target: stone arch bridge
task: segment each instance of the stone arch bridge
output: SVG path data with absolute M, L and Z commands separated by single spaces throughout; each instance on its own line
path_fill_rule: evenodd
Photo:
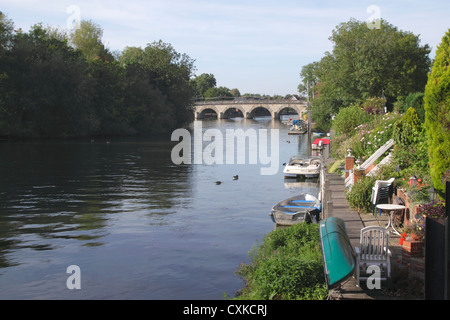
M 196 101 L 194 110 L 195 114 L 195 119 L 203 119 L 209 113 L 215 112 L 218 119 L 227 119 L 232 115 L 237 113 L 241 114 L 245 118 L 250 119 L 255 116 L 258 109 L 265 109 L 269 112 L 273 119 L 279 119 L 281 111 L 284 109 L 291 108 L 300 116 L 307 111 L 307 105 L 306 101 L 298 100 L 255 100 L 235 99 L 232 100 Z

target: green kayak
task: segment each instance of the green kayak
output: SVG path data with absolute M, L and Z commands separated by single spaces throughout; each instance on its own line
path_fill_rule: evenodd
M 324 269 L 325 277 L 328 289 L 334 288 L 353 275 L 356 262 L 354 250 L 348 239 L 344 221 L 340 218 L 330 217 L 321 221 L 319 225 L 319 229 L 321 242 L 321 246 L 324 263 Z

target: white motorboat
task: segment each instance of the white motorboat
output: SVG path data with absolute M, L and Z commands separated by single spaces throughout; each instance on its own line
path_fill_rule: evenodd
M 286 166 L 283 171 L 285 177 L 289 177 L 294 178 L 299 177 L 314 178 L 319 176 L 321 167 L 321 162 L 320 158 L 313 157 L 309 158 L 301 158 L 297 156 L 292 156 L 289 162 Z

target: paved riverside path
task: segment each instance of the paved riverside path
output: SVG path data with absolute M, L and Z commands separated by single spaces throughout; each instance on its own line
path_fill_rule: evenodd
M 351 210 L 345 197 L 345 188 L 344 179 L 340 175 L 327 173 L 327 179 L 329 183 L 328 187 L 325 192 L 329 194 L 331 190 L 331 199 L 328 200 L 332 202 L 332 208 L 331 212 L 327 212 L 327 216 L 325 218 L 333 216 L 344 220 L 348 235 L 351 243 L 354 247 L 359 245 L 360 231 L 364 226 L 364 224 L 358 212 Z
M 345 183 L 343 178 L 337 174 L 326 173 L 326 178 L 328 182 L 325 192 L 327 200 L 332 203 L 330 210 L 326 210 L 324 218 L 332 217 L 340 218 L 344 220 L 347 232 L 351 245 L 354 247 L 359 245 L 360 231 L 365 225 L 358 212 L 350 210 L 348 203 L 345 198 Z M 365 300 L 373 298 L 366 294 L 361 288 L 357 286 L 355 277 L 351 277 L 345 282 L 341 286 L 335 298 L 341 300 L 361 299 Z

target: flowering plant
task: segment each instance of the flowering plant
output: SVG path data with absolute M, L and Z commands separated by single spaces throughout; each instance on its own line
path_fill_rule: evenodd
M 441 200 L 435 200 L 433 201 L 423 205 L 418 208 L 417 213 L 428 217 L 435 218 L 440 218 L 445 216 L 445 202 Z
M 393 124 L 399 119 L 400 115 L 387 113 L 388 114 L 376 116 L 371 123 L 364 123 L 353 129 L 357 132 L 358 141 L 354 141 L 359 144 L 361 149 L 363 150 L 363 155 L 368 157 L 372 154 L 379 148 L 385 144 L 392 137 L 393 131 Z M 352 149 L 358 149 L 353 147 Z
M 412 236 L 414 235 L 418 237 L 418 238 L 422 238 L 425 234 L 425 219 L 424 217 L 420 217 L 420 218 L 413 221 L 411 225 L 404 228 L 403 233 L 401 236 L 400 242 L 403 243 L 403 240 L 405 240 L 408 234 Z

